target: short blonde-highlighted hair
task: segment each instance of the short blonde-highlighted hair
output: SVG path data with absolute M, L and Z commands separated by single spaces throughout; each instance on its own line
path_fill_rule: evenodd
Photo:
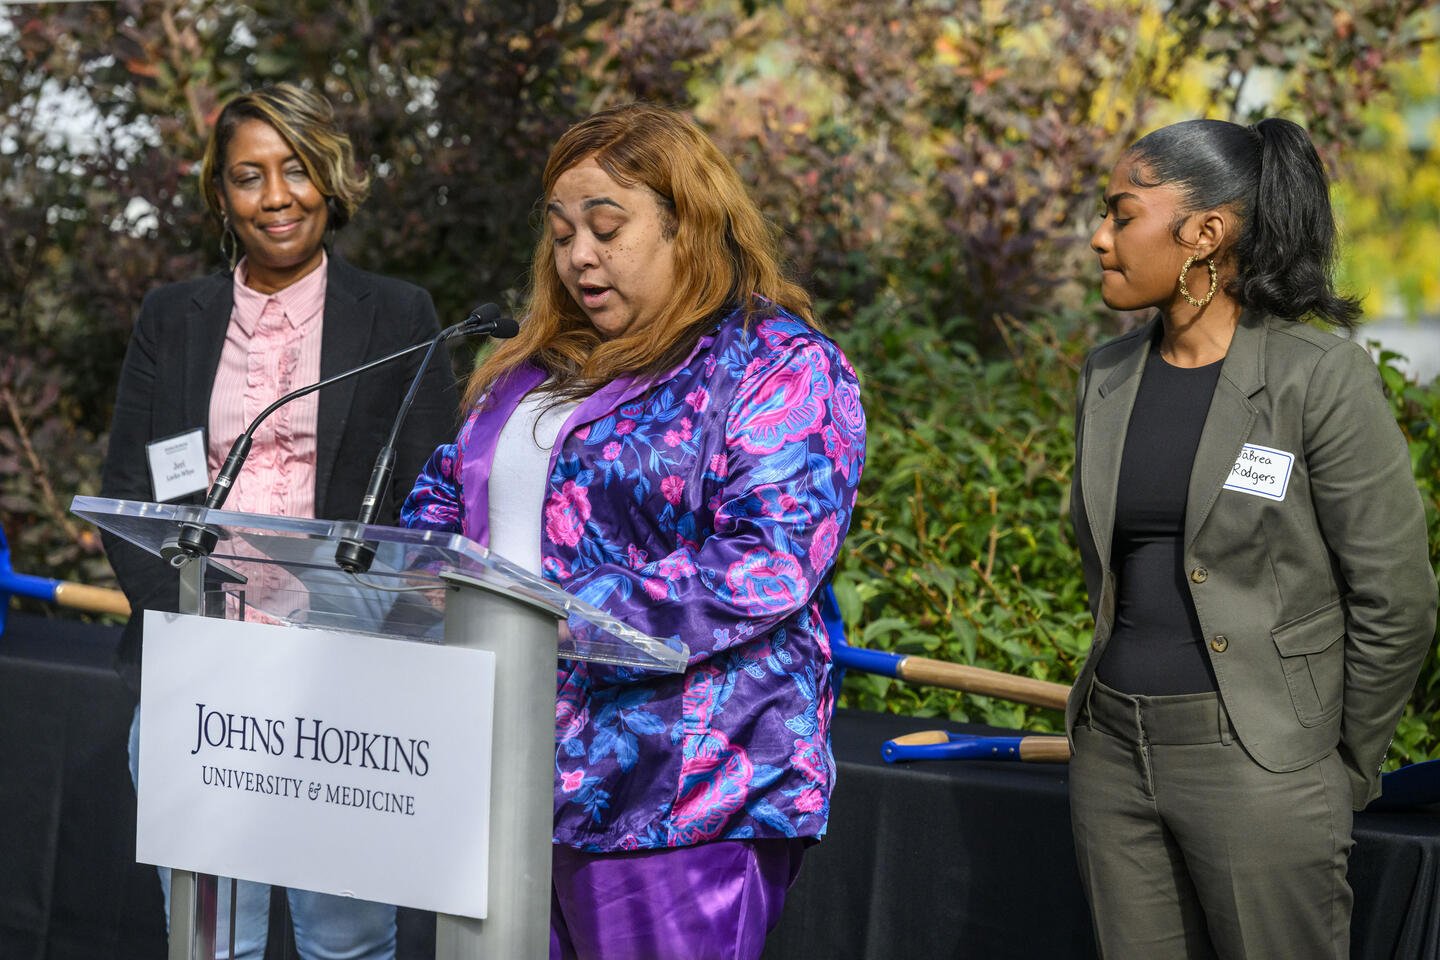
M 748 322 L 759 295 L 814 324 L 809 295 L 782 272 L 778 230 L 761 214 L 732 165 L 694 122 L 677 112 L 651 104 L 632 103 L 597 113 L 570 128 L 553 147 L 543 174 L 544 197 L 549 197 L 560 175 L 591 158 L 614 180 L 627 187 L 644 186 L 656 194 L 667 236 L 674 242 L 675 293 L 662 313 L 640 329 L 609 340 L 602 338 L 565 288 L 555 264 L 552 223 L 546 217 L 533 254 L 528 299 L 519 335 L 500 343 L 471 376 L 465 395 L 466 408 L 527 359 L 549 372 L 548 390 L 558 397 L 579 398 L 620 376 L 658 375 L 683 360 L 721 308 L 744 308 Z
M 233 97 L 221 110 L 204 155 L 201 172 L 201 190 L 207 208 L 219 223 L 224 220 L 220 181 L 229 145 L 237 129 L 248 120 L 259 120 L 271 125 L 293 150 L 305 168 L 312 183 L 327 200 L 330 227 L 338 228 L 346 224 L 368 195 L 371 177 L 357 166 L 351 139 L 335 124 L 333 107 L 324 96 L 304 90 L 294 84 L 282 82 Z

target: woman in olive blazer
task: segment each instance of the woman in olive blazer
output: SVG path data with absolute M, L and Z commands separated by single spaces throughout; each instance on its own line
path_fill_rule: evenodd
M 1297 321 L 1311 317 L 1350 327 L 1359 306 L 1335 294 L 1329 276 L 1334 233 L 1324 172 L 1302 127 L 1268 119 L 1251 128 L 1217 121 L 1191 121 L 1153 132 L 1126 152 L 1111 177 L 1105 217 L 1091 242 L 1101 262 L 1103 298 L 1116 309 L 1158 308 L 1153 321 L 1092 351 L 1080 373 L 1071 511 L 1097 629 L 1065 716 L 1075 753 L 1069 782 L 1077 851 L 1102 957 L 1348 958 L 1350 813 L 1379 794 L 1379 767 L 1435 630 L 1436 582 L 1428 560 L 1425 520 L 1405 445 L 1381 391 L 1376 365 L 1359 345 Z M 1159 643 L 1144 608 L 1166 603 L 1181 634 Z M 1169 656 L 1173 674 L 1156 664 Z

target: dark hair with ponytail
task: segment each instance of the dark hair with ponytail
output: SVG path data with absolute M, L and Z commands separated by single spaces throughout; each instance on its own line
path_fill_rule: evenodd
M 1270 118 L 1248 127 L 1220 120 L 1200 119 L 1177 123 L 1149 133 L 1126 152 L 1145 167 L 1131 169 L 1130 180 L 1143 187 L 1172 183 L 1181 191 L 1184 212 L 1231 207 L 1240 220 L 1240 235 L 1233 248 L 1238 268 L 1236 277 L 1226 283 L 1226 292 L 1240 303 L 1294 321 L 1312 316 L 1339 327 L 1353 328 L 1360 314 L 1359 298 L 1338 295 L 1332 279 L 1337 232 L 1330 204 L 1327 174 L 1304 128 L 1286 119 Z M 1177 240 L 1182 219 L 1175 227 Z

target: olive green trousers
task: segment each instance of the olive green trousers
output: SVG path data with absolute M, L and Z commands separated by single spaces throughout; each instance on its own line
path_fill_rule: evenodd
M 1070 808 L 1080 874 L 1089 901 L 1098 949 L 1103 960 L 1348 960 L 1352 894 L 1345 877 L 1352 844 L 1351 790 L 1337 753 L 1295 772 L 1273 773 L 1254 762 L 1235 737 L 1218 694 L 1131 698 L 1094 682 L 1073 734 L 1074 752 L 1069 771 Z

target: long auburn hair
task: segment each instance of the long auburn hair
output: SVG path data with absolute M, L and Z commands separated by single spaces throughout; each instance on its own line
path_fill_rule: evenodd
M 645 186 L 657 195 L 664 224 L 674 243 L 675 291 L 667 307 L 639 330 L 608 340 L 601 337 L 565 289 L 555 264 L 553 230 L 545 217 L 534 251 L 527 300 L 518 336 L 499 343 L 469 378 L 464 400 L 465 410 L 527 360 L 549 373 L 546 389 L 555 399 L 579 399 L 620 376 L 656 376 L 683 361 L 720 309 L 743 307 L 748 324 L 759 295 L 813 324 L 810 296 L 782 272 L 778 231 L 760 212 L 731 164 L 693 121 L 675 111 L 646 103 L 631 103 L 594 114 L 567 130 L 551 151 L 543 175 L 544 197 L 549 197 L 560 175 L 592 157 L 611 178 L 627 187 Z

